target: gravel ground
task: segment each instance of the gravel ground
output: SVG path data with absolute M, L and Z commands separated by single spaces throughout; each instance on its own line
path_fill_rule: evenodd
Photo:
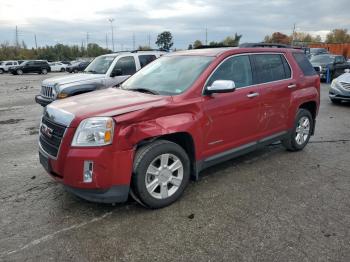
M 220 261 L 350 261 L 350 104 L 332 105 L 327 97 L 328 85 L 322 84 L 322 102 L 315 135 L 304 151 L 296 153 L 287 152 L 279 145 L 273 145 L 247 155 L 213 167 L 203 172 L 199 182 L 191 182 L 181 200 L 166 208 L 159 210 L 147 210 L 131 200 L 127 203 L 115 206 L 95 204 L 80 200 L 68 193 L 48 176 L 38 162 L 37 133 L 42 108 L 34 102 L 34 95 L 38 93 L 42 79 L 58 74 L 25 76 L 0 75 L 0 261 Z

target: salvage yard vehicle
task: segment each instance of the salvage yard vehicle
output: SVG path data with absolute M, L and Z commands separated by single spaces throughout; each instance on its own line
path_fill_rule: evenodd
M 89 64 L 91 62 L 85 61 L 80 61 L 82 62 L 78 62 L 71 64 L 73 65 L 69 65 L 66 67 L 66 71 L 70 73 L 76 73 L 84 71 Z
M 343 101 L 350 101 L 350 69 L 346 69 L 344 74 L 341 75 L 337 78 L 332 81 L 331 86 L 329 92 L 329 97 L 332 102 L 336 104 L 340 104 Z
M 65 72 L 66 70 L 67 65 L 64 64 L 60 62 L 52 62 L 50 63 L 49 63 L 51 70 L 51 72 Z
M 350 63 L 348 63 L 344 57 L 345 56 L 337 55 L 324 54 L 320 55 L 314 56 L 310 59 L 310 61 L 314 68 L 319 74 L 322 80 L 326 80 L 327 78 L 327 71 L 329 68 L 329 76 L 330 80 L 331 80 L 343 74 L 345 69 L 350 69 Z
M 155 51 L 136 51 L 132 52 L 121 52 L 100 56 L 94 59 L 84 71 L 83 73 L 72 76 L 61 76 L 43 80 L 40 94 L 35 97 L 35 101 L 44 107 L 55 100 L 93 91 L 95 90 L 108 88 L 119 84 L 140 69 L 160 56 L 165 52 Z M 69 71 L 71 67 L 67 67 L 67 71 Z
M 21 75 L 24 73 L 31 73 L 46 74 L 51 71 L 51 69 L 47 61 L 41 60 L 29 60 L 31 61 L 26 61 L 17 66 L 12 67 L 9 69 L 10 73 L 14 74 L 15 75 Z
M 90 201 L 108 203 L 123 202 L 127 200 L 129 193 L 140 203 L 149 208 L 160 208 L 169 205 L 180 198 L 191 178 L 198 179 L 200 170 L 249 152 L 279 140 L 289 151 L 298 151 L 304 148 L 313 134 L 320 101 L 320 80 L 310 63 L 301 50 L 281 48 L 225 48 L 192 50 L 168 54 L 153 62 L 136 73 L 122 84 L 119 88 L 110 88 L 54 102 L 45 108 L 41 123 L 39 137 L 39 159 L 46 171 L 69 191 L 82 198 Z
M 18 61 L 2 61 L 0 64 L 0 74 L 7 72 L 8 72 L 11 67 L 19 65 Z

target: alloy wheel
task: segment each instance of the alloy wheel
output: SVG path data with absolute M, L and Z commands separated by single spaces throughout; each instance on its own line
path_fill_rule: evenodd
M 295 140 L 298 145 L 303 145 L 308 138 L 310 134 L 310 120 L 308 117 L 304 116 L 300 118 L 297 125 L 296 130 Z
M 179 158 L 175 155 L 166 153 L 158 156 L 152 161 L 147 169 L 145 178 L 145 182 L 146 188 L 149 194 L 153 197 L 157 199 L 165 199 L 171 196 L 178 190 L 182 183 L 183 179 L 184 172 L 184 168 L 183 164 Z

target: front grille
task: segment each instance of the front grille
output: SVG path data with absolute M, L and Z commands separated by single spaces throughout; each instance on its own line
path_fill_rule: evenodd
M 54 99 L 55 97 L 53 90 L 53 86 L 49 85 L 42 85 L 41 90 L 41 95 L 44 97 Z
M 57 157 L 61 142 L 65 132 L 66 128 L 65 126 L 58 124 L 50 120 L 44 116 L 42 119 L 42 123 L 40 127 L 39 140 L 40 145 L 43 150 L 48 154 L 54 157 Z
M 350 83 L 344 82 L 340 82 L 341 85 L 344 89 L 349 90 L 350 90 Z

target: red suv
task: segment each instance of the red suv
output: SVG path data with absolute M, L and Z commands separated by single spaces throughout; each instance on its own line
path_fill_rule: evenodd
M 67 190 L 84 199 L 96 202 L 112 203 L 126 201 L 129 193 L 145 206 L 152 208 L 159 208 L 170 204 L 180 197 L 189 181 L 190 177 L 197 179 L 200 171 L 215 164 L 235 157 L 276 141 L 280 141 L 290 151 L 302 150 L 306 145 L 313 134 L 320 101 L 320 79 L 303 53 L 297 49 L 274 48 L 219 48 L 186 51 L 169 54 L 153 62 L 132 76 L 118 88 L 111 88 L 77 96 L 55 102 L 46 107 L 41 123 L 39 139 L 40 162 L 51 176 L 64 185 Z

